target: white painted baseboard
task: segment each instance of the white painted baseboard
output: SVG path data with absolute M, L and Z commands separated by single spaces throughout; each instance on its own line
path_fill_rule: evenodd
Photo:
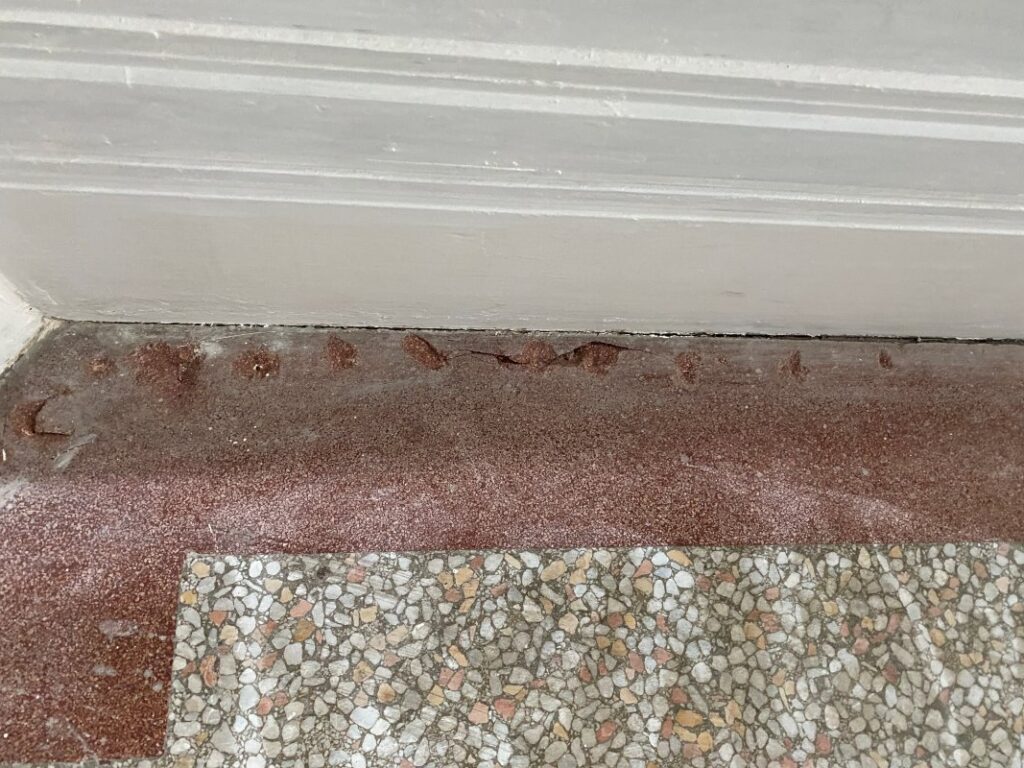
M 6 280 L 0 275 L 0 373 L 7 369 L 20 355 L 42 328 L 43 319 L 40 313 L 25 304 Z
M 424 4 L 310 0 L 297 6 L 237 0 L 185 4 L 163 0 L 42 0 L 0 5 L 0 103 L 13 118 L 0 121 L 1 270 L 45 313 L 68 318 L 202 322 L 265 322 L 678 331 L 1024 337 L 1024 110 L 1024 6 L 1014 0 L 880 2 L 679 3 L 647 0 L 634 4 L 564 7 L 523 0 L 487 12 L 460 0 Z

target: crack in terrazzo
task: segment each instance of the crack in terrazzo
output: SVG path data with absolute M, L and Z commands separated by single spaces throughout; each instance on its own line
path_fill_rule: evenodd
M 604 765 L 778 766 L 783 768 L 862 764 L 901 766 L 1018 766 L 1024 754 L 1024 572 L 1024 548 L 1003 543 L 897 546 L 713 547 L 376 553 L 329 555 L 188 555 L 182 574 L 165 756 L 161 759 L 105 762 L 118 768 L 382 766 L 487 765 L 502 767 Z

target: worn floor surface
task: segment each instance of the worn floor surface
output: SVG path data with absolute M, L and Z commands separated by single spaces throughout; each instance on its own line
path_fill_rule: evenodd
M 19 363 L 0 389 L 5 422 L 0 470 L 0 592 L 4 618 L 0 651 L 0 762 L 156 756 L 164 752 L 174 644 L 176 598 L 182 560 L 189 550 L 240 554 L 655 545 L 784 545 L 1024 540 L 1024 348 L 1017 346 L 426 333 L 166 327 L 70 324 L 58 330 Z

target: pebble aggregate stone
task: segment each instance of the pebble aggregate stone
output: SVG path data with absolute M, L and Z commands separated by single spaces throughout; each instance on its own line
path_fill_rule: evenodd
M 368 766 L 558 766 L 737 766 L 822 768 L 826 766 L 1021 766 L 1024 758 L 1024 548 L 1004 544 L 810 548 L 650 548 L 236 557 L 193 555 L 186 560 L 180 596 L 165 765 L 177 768 Z

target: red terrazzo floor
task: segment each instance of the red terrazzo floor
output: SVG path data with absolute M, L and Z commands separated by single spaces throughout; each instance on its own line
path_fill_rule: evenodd
M 158 755 L 163 747 L 176 589 L 182 556 L 188 550 L 238 552 L 652 544 L 725 544 L 1024 539 L 1024 346 L 616 337 L 539 336 L 426 332 L 422 343 L 399 332 L 242 329 L 71 324 L 59 329 L 22 360 L 0 388 L 0 406 L 7 415 L 0 468 L 0 584 L 4 635 L 0 647 L 0 762 Z

